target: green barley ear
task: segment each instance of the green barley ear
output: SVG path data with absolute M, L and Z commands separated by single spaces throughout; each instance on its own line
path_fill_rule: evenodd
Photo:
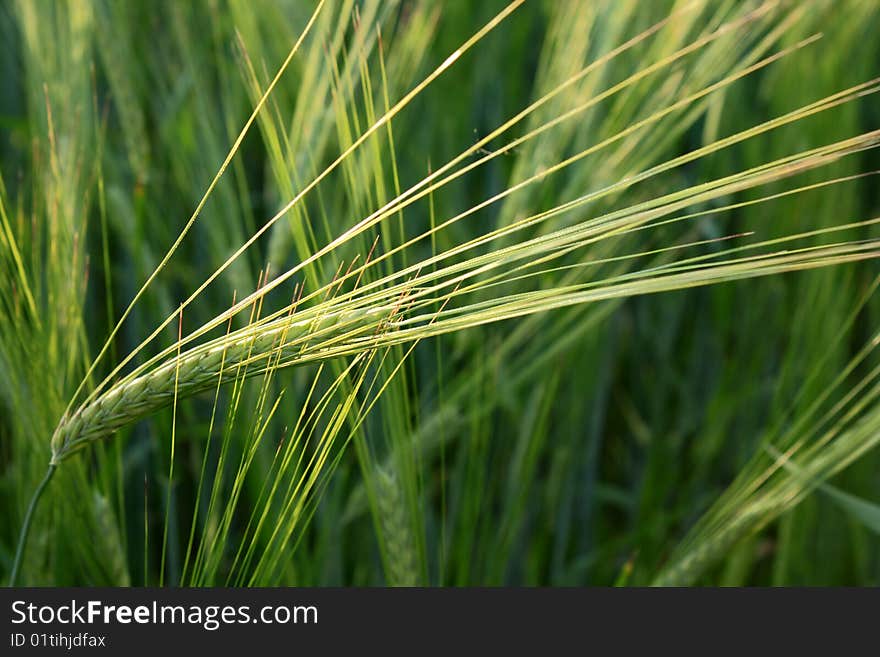
M 317 314 L 306 320 L 295 316 L 233 332 L 222 338 L 186 351 L 163 362 L 146 373 L 127 377 L 61 420 L 52 438 L 52 464 L 56 466 L 73 454 L 98 440 L 108 437 L 118 430 L 171 404 L 174 397 L 185 398 L 234 380 L 246 364 L 246 377 L 253 377 L 263 373 L 270 360 L 290 364 L 303 357 L 320 351 L 343 335 L 349 338 L 360 335 L 381 325 L 387 309 L 383 307 Z
M 93 504 L 97 523 L 95 540 L 100 542 L 103 548 L 100 553 L 110 558 L 103 564 L 111 585 L 126 587 L 132 585 L 126 561 L 125 551 L 117 520 L 108 499 L 96 490 L 93 496 Z
M 407 522 L 407 514 L 405 508 L 406 500 L 397 478 L 392 471 L 385 468 L 378 468 L 376 478 L 376 501 L 381 520 L 380 538 L 382 542 L 382 552 L 386 566 L 386 576 L 388 585 L 396 587 L 412 587 L 420 584 L 417 566 L 418 561 L 412 529 Z

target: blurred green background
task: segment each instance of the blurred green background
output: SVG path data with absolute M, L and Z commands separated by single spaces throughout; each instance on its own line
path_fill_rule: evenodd
M 749 585 L 879 585 L 880 576 L 880 457 L 875 449 L 874 353 L 852 361 L 876 334 L 876 263 L 870 262 L 585 305 L 464 330 L 392 350 L 375 375 L 390 382 L 360 427 L 349 424 L 326 445 L 331 458 L 308 489 L 266 496 L 311 471 L 279 468 L 275 457 L 298 416 L 326 391 L 332 411 L 350 397 L 345 385 L 333 388 L 345 361 L 278 371 L 271 378 L 180 402 L 173 479 L 170 483 L 171 409 L 133 425 L 61 466 L 39 508 L 20 580 L 25 584 L 523 585 L 698 584 Z M 49 459 L 49 438 L 68 401 L 119 317 L 185 225 L 258 99 L 310 19 L 316 4 L 304 0 L 22 1 L 0 3 L 0 168 L 5 229 L 0 274 L 0 572 L 9 571 L 25 507 Z M 394 271 L 529 214 L 536 213 L 880 75 L 880 3 L 870 0 L 650 2 L 526 1 L 412 101 L 376 140 L 369 141 L 250 248 L 184 313 L 184 331 L 200 326 L 257 285 L 263 271 L 284 271 L 487 134 L 543 94 L 664 18 L 674 16 L 654 35 L 604 64 L 526 119 L 514 134 L 536 128 L 726 24 L 765 11 L 572 118 L 475 169 L 302 272 L 306 286 L 318 287 L 378 242 L 380 253 L 766 56 L 821 31 L 822 39 L 609 145 L 605 149 L 388 258 L 381 271 Z M 180 249 L 136 306 L 89 385 L 96 384 L 233 252 L 383 113 L 507 5 L 503 2 L 334 0 L 326 5 Z M 700 220 L 607 240 L 567 257 L 570 264 L 750 232 L 761 240 L 873 218 L 880 208 L 876 177 L 864 177 L 718 213 L 704 203 Z M 533 228 L 535 234 L 880 127 L 877 100 L 867 96 L 700 158 Z M 616 275 L 727 247 L 724 241 L 507 284 L 506 292 Z M 880 168 L 878 154 L 870 149 L 799 177 L 714 202 L 719 206 Z M 803 462 L 763 478 L 776 452 L 804 440 Z M 174 341 L 176 320 L 139 359 Z M 846 239 L 876 237 L 873 227 L 845 232 Z M 328 436 L 330 416 L 316 422 L 315 436 Z M 501 292 L 488 288 L 473 292 L 472 301 Z

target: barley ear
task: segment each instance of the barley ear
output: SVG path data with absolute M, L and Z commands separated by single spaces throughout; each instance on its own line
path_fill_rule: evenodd
M 381 538 L 387 563 L 386 573 L 389 585 L 396 587 L 412 587 L 418 585 L 417 561 L 411 529 L 408 525 L 404 508 L 405 502 L 399 481 L 392 473 L 379 469 L 377 479 L 377 499 L 381 520 Z

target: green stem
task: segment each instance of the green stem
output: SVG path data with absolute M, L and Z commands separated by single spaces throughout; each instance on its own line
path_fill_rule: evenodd
M 53 475 L 57 466 L 54 464 L 50 464 L 44 477 L 36 489 L 27 509 L 20 534 L 9 582 L 10 587 L 15 586 L 22 560 L 27 539 L 35 510 L 39 500 L 46 487 Z

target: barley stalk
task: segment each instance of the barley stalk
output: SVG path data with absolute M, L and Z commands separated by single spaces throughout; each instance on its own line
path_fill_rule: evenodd
M 57 466 L 50 464 L 44 477 L 38 485 L 30 501 L 25 514 L 13 563 L 10 573 L 9 584 L 10 587 L 15 586 L 21 566 L 22 560 L 34 513 L 40 498 L 53 476 Z

